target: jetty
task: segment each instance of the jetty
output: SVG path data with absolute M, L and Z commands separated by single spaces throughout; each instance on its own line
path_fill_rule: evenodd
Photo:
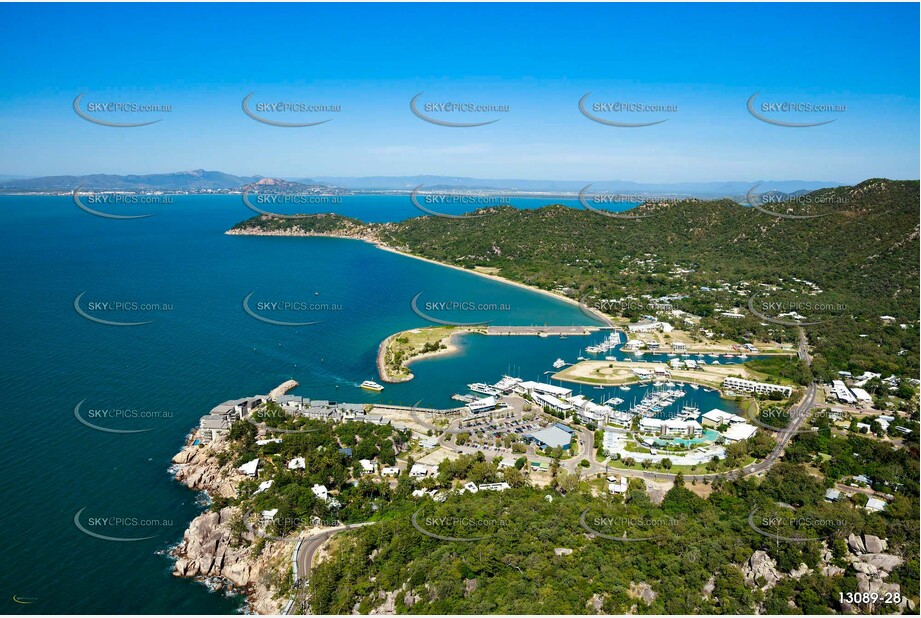
M 591 334 L 600 330 L 599 326 L 488 326 L 486 330 L 486 335 L 528 335 L 532 336 L 569 335 L 575 335 L 582 336 Z

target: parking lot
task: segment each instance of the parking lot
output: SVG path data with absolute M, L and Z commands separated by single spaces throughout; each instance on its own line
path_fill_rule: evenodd
M 510 407 L 504 410 L 472 416 L 466 416 L 455 426 L 469 433 L 469 439 L 461 448 L 472 451 L 477 450 L 506 454 L 512 454 L 512 444 L 518 443 L 525 444 L 524 436 L 553 425 L 532 411 L 524 411 L 522 401 L 509 400 Z

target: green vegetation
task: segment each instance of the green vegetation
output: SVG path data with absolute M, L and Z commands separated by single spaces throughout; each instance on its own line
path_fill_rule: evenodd
M 917 565 L 917 548 L 910 549 L 914 541 L 890 529 L 900 522 L 889 515 L 867 514 L 850 504 L 822 502 L 823 486 L 800 466 L 786 463 L 770 471 L 763 483 L 755 479 L 716 483 L 709 499 L 700 498 L 679 482 L 658 506 L 649 501 L 641 481 L 633 479 L 625 497 L 592 497 L 590 483 L 574 481 L 569 475 L 559 483 L 552 503 L 545 498 L 548 490 L 523 486 L 500 493 L 461 494 L 439 504 L 430 500 L 394 502 L 375 524 L 340 535 L 335 555 L 315 568 L 311 578 L 312 610 L 317 613 L 369 612 L 380 605 L 384 594 L 395 592 L 397 613 L 454 614 L 523 614 L 584 613 L 595 602 L 602 613 L 624 614 L 634 605 L 641 614 L 752 613 L 758 602 L 777 608 L 782 595 L 785 613 L 839 612 L 838 592 L 858 589 L 853 570 L 834 578 L 814 573 L 764 593 L 744 580 L 742 567 L 755 550 L 765 550 L 785 573 L 804 563 L 815 570 L 820 564 L 823 547 L 819 537 L 830 535 L 829 546 L 851 533 L 888 533 L 892 547 L 914 556 L 914 564 L 892 574 L 902 578 L 903 592 L 917 597 L 918 585 L 907 580 Z M 797 522 L 825 522 L 797 528 L 799 534 L 816 540 L 795 543 L 777 542 L 759 534 L 747 524 L 753 508 L 771 516 L 791 511 L 777 509 L 776 502 L 794 505 Z M 579 520 L 584 512 L 586 525 L 598 533 L 651 540 L 624 542 L 587 534 Z M 633 593 L 639 583 L 650 586 L 656 595 L 648 606 Z M 447 541 L 426 535 L 412 525 L 413 513 L 419 526 L 431 533 L 454 538 L 481 538 L 469 542 Z M 712 593 L 702 593 L 709 581 Z
M 759 372 L 776 379 L 771 382 L 791 381 L 800 385 L 808 385 L 812 380 L 812 373 L 807 363 L 794 356 L 787 356 L 777 355 L 747 361 L 743 364 L 753 371 Z
M 300 219 L 253 218 L 236 227 L 327 234 L 341 221 L 340 233 L 371 237 L 421 256 L 467 268 L 489 268 L 507 278 L 548 290 L 560 290 L 577 299 L 620 299 L 679 295 L 670 305 L 702 318 L 695 328 L 740 342 L 764 340 L 797 343 L 797 329 L 762 320 L 748 311 L 748 298 L 759 292 L 759 301 L 796 309 L 817 325 L 804 327 L 815 356 L 811 371 L 822 381 L 829 381 L 840 370 L 916 376 L 919 371 L 919 199 L 919 182 L 872 179 L 855 186 L 820 190 L 798 206 L 797 214 L 832 214 L 818 218 L 795 220 L 774 217 L 727 200 L 648 204 L 638 208 L 656 216 L 638 220 L 621 220 L 558 205 L 523 211 L 508 207 L 490 209 L 485 217 L 456 219 L 420 217 L 398 223 L 368 224 L 333 215 Z M 651 311 L 640 303 L 626 303 L 602 308 L 632 319 Z M 780 368 L 781 375 L 802 382 L 806 370 Z M 719 312 L 731 309 L 744 314 L 742 319 L 722 318 Z M 883 314 L 897 317 L 892 325 L 879 319 Z M 767 309 L 765 313 L 778 315 L 783 311 Z
M 360 475 L 359 459 L 374 459 L 383 465 L 396 465 L 396 456 L 408 442 L 409 434 L 388 426 L 356 422 L 332 423 L 305 419 L 287 420 L 276 404 L 269 402 L 265 409 L 256 415 L 254 420 L 266 422 L 276 428 L 304 432 L 280 434 L 282 443 L 255 444 L 256 426 L 246 421 L 238 421 L 231 427 L 229 447 L 219 453 L 221 458 L 237 466 L 258 457 L 263 463 L 259 480 L 274 479 L 271 489 L 255 494 L 258 480 L 242 482 L 237 500 L 214 499 L 211 509 L 219 509 L 229 505 L 239 505 L 246 513 L 279 508 L 270 530 L 271 534 L 286 535 L 315 518 L 323 520 L 363 521 L 372 515 L 377 501 L 385 502 L 390 499 L 390 490 L 385 484 L 373 483 Z M 325 485 L 337 501 L 328 503 L 316 497 L 311 490 L 314 484 Z M 305 462 L 304 469 L 289 470 L 285 464 L 296 457 L 302 457 Z M 338 449 L 351 448 L 352 456 L 345 455 Z M 350 481 L 355 478 L 359 479 L 356 485 Z

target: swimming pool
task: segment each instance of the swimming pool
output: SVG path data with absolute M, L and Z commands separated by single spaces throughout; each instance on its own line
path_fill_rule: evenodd
M 689 448 L 698 445 L 709 443 L 713 443 L 719 437 L 719 433 L 712 429 L 704 429 L 702 433 L 702 437 L 690 439 L 682 438 L 677 438 L 668 440 L 658 439 L 654 442 L 657 446 L 680 445 Z

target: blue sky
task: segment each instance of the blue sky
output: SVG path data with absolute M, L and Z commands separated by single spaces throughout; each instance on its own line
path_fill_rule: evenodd
M 286 177 L 438 174 L 461 176 L 576 180 L 617 179 L 647 182 L 796 179 L 854 182 L 870 177 L 918 178 L 919 161 L 918 4 L 478 4 L 316 5 L 266 4 L 0 5 L 3 24 L 0 106 L 0 174 L 33 175 L 164 172 L 198 168 Z M 256 122 L 241 112 L 242 97 L 255 90 L 254 101 L 291 101 L 342 106 L 340 113 L 263 114 L 284 121 L 334 120 L 312 128 L 280 128 Z M 171 113 L 94 115 L 121 122 L 163 118 L 159 124 L 135 128 L 106 128 L 78 118 L 70 105 L 82 91 L 85 101 L 172 105 Z M 423 101 L 458 101 L 509 106 L 501 114 L 429 114 L 450 121 L 502 120 L 484 127 L 449 128 L 424 122 L 410 113 L 409 100 L 424 91 Z M 622 123 L 668 119 L 667 123 L 641 128 L 608 127 L 581 115 L 577 101 L 592 91 L 589 103 L 621 101 L 678 106 L 675 113 L 598 113 Z M 758 102 L 805 102 L 847 106 L 843 113 L 764 113 L 785 122 L 836 121 L 809 129 L 782 127 L 759 121 L 746 111 L 746 101 L 760 91 Z

